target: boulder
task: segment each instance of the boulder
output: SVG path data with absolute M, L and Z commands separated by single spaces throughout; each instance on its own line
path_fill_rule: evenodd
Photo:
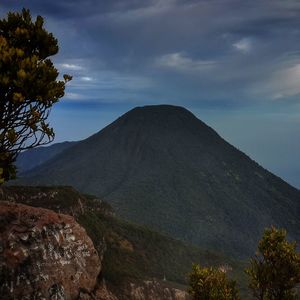
M 92 242 L 82 227 L 70 216 L 56 213 L 50 210 L 19 204 L 0 201 L 0 299 L 51 299 L 55 300 L 70 299 L 80 299 L 93 293 L 101 267 L 101 262 Z

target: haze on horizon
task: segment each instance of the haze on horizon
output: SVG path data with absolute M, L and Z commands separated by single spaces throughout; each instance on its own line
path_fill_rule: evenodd
M 61 52 L 53 59 L 61 73 L 73 74 L 73 81 L 68 85 L 66 95 L 52 110 L 51 121 L 56 133 L 55 143 L 66 140 L 80 140 L 96 132 L 132 107 L 163 103 L 184 106 L 213 128 L 224 138 L 263 166 L 299 188 L 300 184 L 300 46 L 300 2 L 293 0 L 210 0 L 189 1 L 169 0 L 115 0 L 111 1 L 83 0 L 72 1 L 68 0 L 2 0 L 0 4 L 0 18 L 4 17 L 7 12 L 29 8 L 33 16 L 42 15 L 46 22 L 46 28 L 58 38 Z

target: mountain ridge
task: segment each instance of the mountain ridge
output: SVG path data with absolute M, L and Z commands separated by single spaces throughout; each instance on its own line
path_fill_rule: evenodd
M 19 182 L 34 184 L 63 184 L 72 185 L 81 191 L 94 194 L 108 201 L 121 216 L 138 223 L 144 224 L 177 238 L 212 249 L 220 249 L 227 253 L 232 253 L 242 256 L 252 253 L 263 228 L 272 224 L 287 228 L 293 238 L 299 240 L 300 191 L 285 182 L 260 166 L 246 155 L 220 137 L 215 131 L 184 108 L 166 105 L 135 108 L 122 116 L 99 132 L 67 149 L 48 162 L 28 173 L 28 177 Z
M 22 173 L 27 172 L 44 163 L 53 157 L 72 146 L 76 144 L 76 142 L 64 141 L 66 142 L 56 143 L 52 144 L 48 146 L 44 146 L 31 149 L 28 150 L 20 153 L 16 161 L 16 165 L 18 172 L 22 174 Z

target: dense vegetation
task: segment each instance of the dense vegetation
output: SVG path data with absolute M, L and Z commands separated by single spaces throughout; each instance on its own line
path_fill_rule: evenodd
M 263 236 L 258 245 L 258 250 L 254 258 L 250 260 L 250 265 L 245 271 L 249 277 L 249 286 L 255 299 L 260 300 L 294 300 L 299 299 L 300 295 L 298 288 L 300 283 L 300 252 L 297 252 L 297 243 L 287 241 L 287 231 L 272 227 L 265 229 Z M 189 275 L 189 292 L 194 300 L 240 300 L 239 293 L 234 280 L 227 278 L 226 269 L 211 267 L 200 267 L 200 265 L 193 265 L 192 271 Z
M 219 268 L 209 267 L 201 267 L 195 264 L 192 269 L 192 271 L 189 275 L 189 286 L 190 284 L 189 292 L 193 299 L 196 300 L 240 300 L 239 292 L 236 286 L 236 282 L 227 278 L 226 271 Z
M 121 219 L 115 216 L 111 208 L 107 203 L 88 195 L 83 195 L 70 187 L 3 187 L 0 191 L 0 200 L 14 201 L 30 205 L 52 209 L 56 211 L 74 215 L 80 224 L 84 227 L 91 238 L 100 254 L 104 252 L 102 275 L 110 282 L 118 284 L 129 279 L 149 279 L 156 278 L 160 280 L 166 279 L 174 284 L 187 285 L 187 275 L 193 263 L 198 263 L 205 266 L 225 267 L 231 269 L 230 276 L 240 282 L 244 295 L 246 290 L 246 277 L 243 271 L 245 263 L 190 245 L 166 236 L 142 226 Z
M 272 228 L 266 229 L 263 236 L 258 245 L 258 252 L 255 257 L 251 260 L 251 265 L 246 271 L 250 278 L 250 282 L 249 286 L 251 289 L 255 298 L 259 300 L 290 300 L 299 299 L 300 295 L 295 288 L 300 284 L 300 254 L 297 250 L 297 242 L 289 242 L 287 239 L 287 232 L 282 229 L 280 230 L 273 227 Z
M 104 235 L 107 242 L 107 250 L 104 256 L 104 275 L 111 280 L 118 282 L 122 278 L 130 277 L 137 278 L 157 278 L 163 280 L 165 278 L 170 281 L 186 284 L 186 277 L 192 263 L 197 262 L 202 264 L 219 266 L 224 265 L 230 265 L 234 270 L 233 274 L 237 275 L 241 270 L 241 266 L 238 262 L 223 256 L 207 251 L 202 250 L 197 247 L 185 244 L 181 242 L 160 234 L 149 229 L 117 218 L 107 217 L 100 214 L 86 214 L 79 217 L 79 221 L 86 229 L 88 233 L 96 244 L 99 240 Z
M 159 280 L 166 280 L 174 286 L 185 288 L 188 280 L 188 274 L 193 263 L 200 264 L 204 268 L 194 267 L 192 286 L 197 286 L 198 292 L 203 290 L 196 284 L 200 275 L 204 283 L 208 274 L 208 284 L 202 285 L 204 292 L 220 298 L 220 294 L 210 291 L 209 287 L 217 283 L 228 287 L 224 291 L 230 290 L 229 295 L 233 297 L 227 299 L 237 299 L 236 288 L 240 289 L 241 299 L 251 299 L 247 286 L 248 282 L 244 269 L 248 265 L 247 271 L 251 288 L 255 297 L 260 300 L 270 300 L 297 299 L 292 297 L 278 298 L 269 296 L 272 291 L 278 292 L 278 287 L 287 290 L 286 295 L 294 295 L 294 286 L 299 282 L 300 262 L 299 255 L 296 251 L 296 244 L 287 241 L 285 231 L 272 229 L 266 231 L 258 247 L 258 252 L 249 265 L 240 261 L 190 245 L 163 235 L 150 229 L 116 217 L 110 205 L 92 196 L 82 194 L 70 187 L 3 187 L 0 191 L 0 200 L 16 201 L 34 206 L 49 208 L 59 212 L 67 213 L 73 215 L 84 228 L 92 239 L 100 255 L 103 254 L 103 263 L 102 276 L 117 287 L 130 280 L 142 280 L 155 278 Z M 237 286 L 233 285 L 233 280 L 237 282 Z M 256 295 L 265 295 L 260 298 Z

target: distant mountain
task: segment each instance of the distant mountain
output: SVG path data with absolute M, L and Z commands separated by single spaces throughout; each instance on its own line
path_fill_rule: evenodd
M 243 257 L 252 254 L 264 227 L 274 225 L 285 227 L 293 239 L 300 240 L 300 191 L 296 189 L 263 168 L 243 153 L 222 139 L 214 130 L 198 119 L 191 112 L 181 107 L 161 105 L 155 106 L 138 107 L 130 111 L 96 134 L 63 151 L 52 159 L 30 172 L 19 183 L 27 184 L 72 185 L 81 191 L 94 194 L 109 202 L 120 216 L 138 223 L 144 224 L 182 240 L 208 248 Z
M 44 163 L 48 160 L 52 158 L 56 155 L 67 149 L 75 144 L 77 142 L 61 142 L 63 143 L 58 143 L 48 146 L 39 147 L 31 149 L 28 150 L 21 153 L 20 154 L 17 159 L 16 164 L 17 168 L 20 173 L 28 171 Z

